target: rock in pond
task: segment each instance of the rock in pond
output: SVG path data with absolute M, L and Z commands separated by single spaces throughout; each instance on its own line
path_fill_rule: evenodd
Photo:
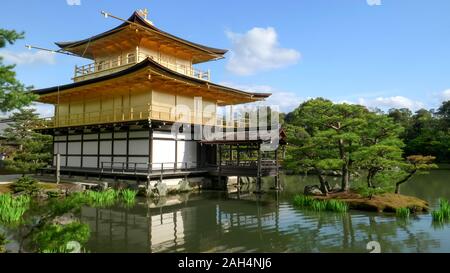
M 67 225 L 77 221 L 77 219 L 73 213 L 67 213 L 60 216 L 55 217 L 52 221 L 52 224 L 61 225 Z
M 323 193 L 320 188 L 319 186 L 315 185 L 306 185 L 304 189 L 304 194 L 307 195 L 314 196 L 318 196 L 323 195 Z

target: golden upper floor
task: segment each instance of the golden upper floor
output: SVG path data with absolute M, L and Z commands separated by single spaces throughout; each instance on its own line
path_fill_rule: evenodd
M 148 58 L 123 70 L 91 79 L 34 91 L 39 97 L 38 101 L 55 105 L 55 115 L 46 126 L 55 128 L 141 120 L 153 120 L 211 125 L 222 125 L 223 121 L 217 107 L 259 101 L 266 99 L 270 94 L 248 92 L 216 84 L 200 79 L 191 77 L 174 71 Z M 232 123 L 242 122 L 236 120 Z
M 60 42 L 56 43 L 62 50 L 93 61 L 89 64 L 75 67 L 73 79 L 75 82 L 90 79 L 118 71 L 126 68 L 143 60 L 148 57 L 168 68 L 191 77 L 199 78 L 205 80 L 210 80 L 210 73 L 207 71 L 201 71 L 193 67 L 194 64 L 222 58 L 227 50 L 213 48 L 191 42 L 167 33 L 156 27 L 148 20 L 142 16 L 139 12 L 135 12 L 131 17 L 126 20 L 119 26 L 113 29 L 97 35 L 82 40 L 71 42 Z
M 91 64 L 75 67 L 73 83 L 33 91 L 39 96 L 38 101 L 55 105 L 55 115 L 48 120 L 47 127 L 56 128 L 144 120 L 154 120 L 174 122 L 197 123 L 212 125 L 223 125 L 224 123 L 218 112 L 218 107 L 260 101 L 272 94 L 248 92 L 210 82 L 210 71 L 201 71 L 194 68 L 194 64 L 221 58 L 228 51 L 196 44 L 164 32 L 156 27 L 144 17 L 136 12 L 119 27 L 81 41 L 56 43 L 63 51 L 93 60 Z M 186 110 L 180 112 L 180 107 Z

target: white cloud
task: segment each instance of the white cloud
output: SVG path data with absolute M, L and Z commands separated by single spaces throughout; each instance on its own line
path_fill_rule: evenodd
M 40 63 L 49 64 L 55 64 L 55 55 L 54 53 L 42 51 L 32 52 L 25 51 L 21 52 L 14 52 L 7 50 L 0 51 L 0 56 L 4 58 L 5 62 L 21 65 L 26 64 L 30 65 L 31 64 L 42 64 Z
M 227 70 L 228 70 L 235 74 L 244 76 L 247 75 L 251 75 L 259 71 L 264 71 L 283 67 L 297 63 L 301 57 L 301 54 L 297 51 L 293 49 L 281 48 L 279 44 L 276 30 L 272 27 L 264 28 L 259 28 L 255 27 L 244 34 L 236 33 L 229 31 L 226 32 L 227 36 L 231 41 L 233 45 L 230 58 L 227 64 Z
M 81 4 L 81 0 L 66 0 L 66 3 L 71 6 L 77 5 L 76 6 L 82 5 Z
M 426 106 L 422 102 L 413 100 L 402 96 L 393 96 L 391 97 L 378 97 L 373 99 L 361 98 L 358 99 L 358 104 L 366 106 L 370 108 L 379 108 L 383 109 L 396 108 L 408 108 L 412 110 L 417 110 Z
M 367 4 L 370 6 L 378 6 L 382 5 L 382 1 L 380 0 L 366 0 Z
M 287 113 L 290 112 L 300 105 L 304 100 L 304 99 L 300 97 L 296 94 L 292 92 L 279 91 L 270 86 L 266 85 L 243 85 L 235 84 L 227 82 L 223 82 L 219 84 L 249 92 L 266 93 L 271 93 L 273 94 L 264 102 L 255 103 L 261 105 L 278 106 L 279 111 Z M 243 106 L 253 106 L 254 104 L 247 104 Z
M 450 100 L 450 89 L 446 89 L 448 90 L 443 91 L 441 95 L 441 97 L 442 101 L 446 101 Z
M 39 114 L 40 117 L 43 118 L 53 117 L 54 115 L 54 105 L 48 104 L 39 103 L 35 102 L 30 108 L 32 108 L 36 109 L 36 113 Z

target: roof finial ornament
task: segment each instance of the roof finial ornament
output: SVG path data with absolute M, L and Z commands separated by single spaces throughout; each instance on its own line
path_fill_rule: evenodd
M 153 21 L 152 23 L 148 18 L 148 15 L 149 13 L 147 8 L 143 8 L 145 9 L 140 9 L 136 12 L 147 21 L 153 25 Z

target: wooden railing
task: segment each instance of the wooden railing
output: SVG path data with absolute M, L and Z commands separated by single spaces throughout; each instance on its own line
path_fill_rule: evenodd
M 214 113 L 203 113 L 196 115 L 193 113 L 175 113 L 170 106 L 168 107 L 156 105 L 148 105 L 144 106 L 126 107 L 99 111 L 79 113 L 72 113 L 69 115 L 57 115 L 56 117 L 44 118 L 39 122 L 38 127 L 39 129 L 46 128 L 54 128 L 76 126 L 101 124 L 144 120 L 155 120 L 186 123 L 225 127 L 246 128 L 250 126 L 248 119 L 244 118 L 236 118 L 230 121 Z
M 191 77 L 200 79 L 210 81 L 211 79 L 210 71 L 203 71 L 196 69 L 191 66 L 182 64 L 178 64 L 170 62 L 166 59 L 160 57 L 156 57 L 148 55 L 141 53 L 136 54 L 138 55 L 133 55 L 126 58 L 118 57 L 113 59 L 109 59 L 81 66 L 75 66 L 74 73 L 74 80 L 81 79 L 79 78 L 90 76 L 92 76 L 88 78 L 92 78 L 98 74 L 104 74 L 104 72 L 112 71 L 118 68 L 124 68 L 131 65 L 138 63 L 150 57 L 155 61 L 163 66 L 168 68 L 174 71 Z
M 101 164 L 101 174 L 121 174 L 125 175 L 143 173 L 151 174 L 160 176 L 161 182 L 166 174 L 185 173 L 186 176 L 190 170 L 198 170 L 198 162 L 175 162 L 155 163 L 119 162 L 110 162 L 103 161 Z

